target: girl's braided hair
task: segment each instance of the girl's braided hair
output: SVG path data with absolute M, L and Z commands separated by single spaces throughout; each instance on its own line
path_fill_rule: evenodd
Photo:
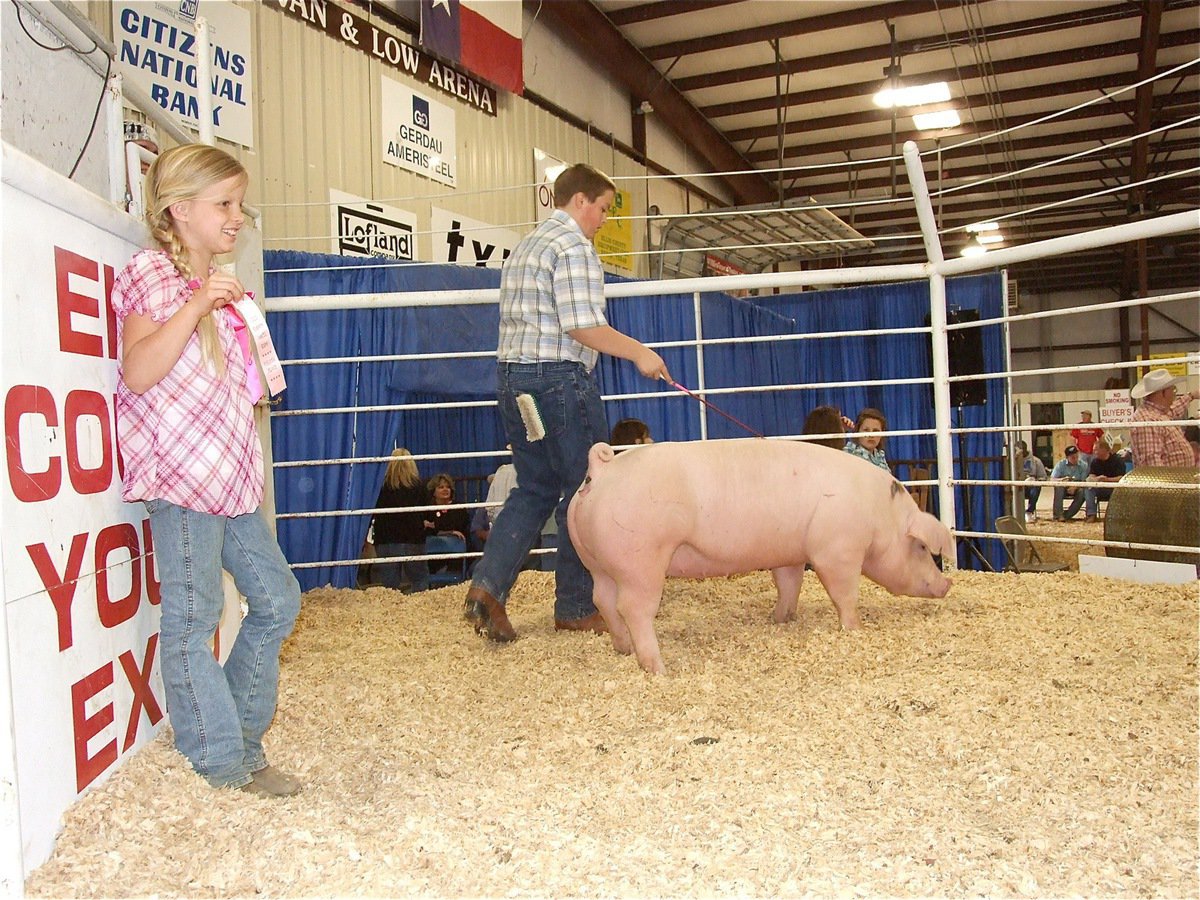
M 146 178 L 146 219 L 152 238 L 168 255 L 185 280 L 204 277 L 208 274 L 191 271 L 187 249 L 177 232 L 170 208 L 174 203 L 195 199 L 209 187 L 233 177 L 248 179 L 248 173 L 239 161 L 220 149 L 205 144 L 193 143 L 173 147 L 161 153 L 148 170 Z M 204 359 L 214 365 L 219 373 L 224 374 L 224 356 L 220 349 L 213 317 L 209 315 L 202 318 L 197 328 Z

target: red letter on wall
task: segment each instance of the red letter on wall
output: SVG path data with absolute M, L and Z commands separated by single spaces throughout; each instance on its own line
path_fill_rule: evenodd
M 73 324 L 73 314 L 81 314 L 100 321 L 100 303 L 97 298 L 75 293 L 69 289 L 70 275 L 77 275 L 93 282 L 99 282 L 99 263 L 57 246 L 54 250 L 60 349 L 65 352 L 98 357 L 104 356 L 103 338 L 99 335 L 76 331 Z
M 56 613 L 58 630 L 58 648 L 60 653 L 71 647 L 73 642 L 70 612 L 80 573 L 87 541 L 87 532 L 74 535 L 62 577 L 59 576 L 45 544 L 28 545 L 26 549 L 47 591 Z
M 153 553 L 153 543 L 152 532 L 149 519 L 144 519 L 142 523 L 143 546 L 142 555 L 145 571 L 146 596 L 152 605 L 159 605 L 161 601 L 161 585 L 159 580 L 156 576 L 156 565 Z
M 54 456 L 50 457 L 45 472 L 27 472 L 23 467 L 20 437 L 20 419 L 26 414 L 39 415 L 43 418 L 47 429 L 56 427 L 58 423 L 57 411 L 53 397 L 47 388 L 31 385 L 14 385 L 9 391 L 5 399 L 4 426 L 8 475 L 13 495 L 22 502 L 36 502 L 56 496 L 61 486 L 61 460 Z
M 112 440 L 108 407 L 104 396 L 94 391 L 73 390 L 67 396 L 64 406 L 64 423 L 69 477 L 72 485 L 79 494 L 101 493 L 111 485 L 113 471 Z M 99 421 L 101 436 L 101 460 L 95 469 L 84 469 L 80 461 L 78 433 L 80 417 L 94 417 Z
M 135 741 L 140 720 L 140 710 L 144 707 L 152 727 L 162 719 L 163 714 L 149 684 L 159 636 L 156 632 L 149 638 L 142 666 L 140 669 L 131 650 L 120 653 L 119 660 L 133 692 L 133 701 L 121 752 L 129 751 Z
M 115 739 L 104 745 L 96 755 L 89 757 L 87 745 L 89 740 L 114 721 L 114 709 L 110 702 L 90 716 L 86 715 L 86 704 L 88 700 L 113 684 L 113 667 L 110 662 L 71 686 L 77 792 L 83 790 L 117 760 L 117 743 Z
M 134 617 L 140 604 L 142 567 L 138 563 L 140 550 L 137 531 L 131 523 L 121 523 L 104 527 L 96 536 L 95 559 L 97 609 L 100 622 L 106 628 L 112 628 Z M 119 548 L 129 553 L 129 563 L 123 563 L 130 571 L 131 588 L 128 596 L 114 600 L 110 597 L 108 575 L 110 554 Z

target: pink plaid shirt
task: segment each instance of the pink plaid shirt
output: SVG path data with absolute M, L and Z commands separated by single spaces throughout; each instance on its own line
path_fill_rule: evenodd
M 263 459 L 248 393 L 246 367 L 234 331 L 237 314 L 227 307 L 213 313 L 227 374 L 220 376 L 203 360 L 198 333 L 193 333 L 177 363 L 161 381 L 139 396 L 128 388 L 121 372 L 116 401 L 120 451 L 125 464 L 122 497 L 129 502 L 159 498 L 192 510 L 229 517 L 251 512 L 261 505 L 264 487 Z M 156 323 L 163 324 L 193 295 L 187 283 L 163 250 L 143 250 L 136 254 L 115 281 L 110 302 L 120 323 L 130 314 L 149 314 Z M 118 359 L 123 358 L 123 342 L 118 338 Z
M 1191 467 L 1195 465 L 1194 453 L 1180 426 L 1130 428 L 1131 445 L 1135 465 Z M 1177 420 L 1186 418 L 1188 406 L 1193 399 L 1193 395 L 1187 393 L 1177 395 L 1169 410 L 1144 400 L 1132 418 L 1130 422 L 1145 422 Z

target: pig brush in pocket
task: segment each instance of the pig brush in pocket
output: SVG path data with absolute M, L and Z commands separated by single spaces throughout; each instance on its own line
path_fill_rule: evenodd
M 529 442 L 535 442 L 544 438 L 546 434 L 545 426 L 535 400 L 532 395 L 525 393 L 517 394 L 516 401 L 519 412 L 526 430 L 526 437 Z

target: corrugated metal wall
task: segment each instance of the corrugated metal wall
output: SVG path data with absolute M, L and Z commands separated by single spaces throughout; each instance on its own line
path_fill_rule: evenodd
M 329 252 L 332 238 L 329 208 L 330 188 L 409 211 L 417 217 L 417 258 L 431 259 L 430 212 L 432 205 L 523 234 L 535 217 L 535 188 L 498 190 L 533 184 L 533 148 L 570 162 L 586 161 L 614 176 L 633 199 L 629 213 L 643 217 L 650 201 L 664 213 L 683 212 L 706 205 L 679 185 L 668 181 L 645 181 L 646 169 L 612 146 L 607 134 L 587 133 L 523 99 L 500 91 L 494 118 L 449 96 L 281 11 L 276 3 L 237 3 L 250 11 L 254 33 L 255 148 L 249 150 L 219 142 L 241 159 L 252 175 L 248 201 L 264 211 L 264 243 L 267 248 Z M 457 188 L 450 188 L 382 161 L 380 77 L 391 78 L 454 109 L 458 150 Z M 111 2 L 89 5 L 89 15 L 100 31 L 111 37 Z M 355 6 L 353 13 L 411 45 L 415 39 Z M 647 227 L 640 218 L 633 223 L 634 253 L 644 250 Z M 636 255 L 634 274 L 648 275 L 652 268 L 644 255 Z M 341 10 L 330 3 L 327 15 L 336 17 Z M 618 90 L 601 82 L 596 90 Z

